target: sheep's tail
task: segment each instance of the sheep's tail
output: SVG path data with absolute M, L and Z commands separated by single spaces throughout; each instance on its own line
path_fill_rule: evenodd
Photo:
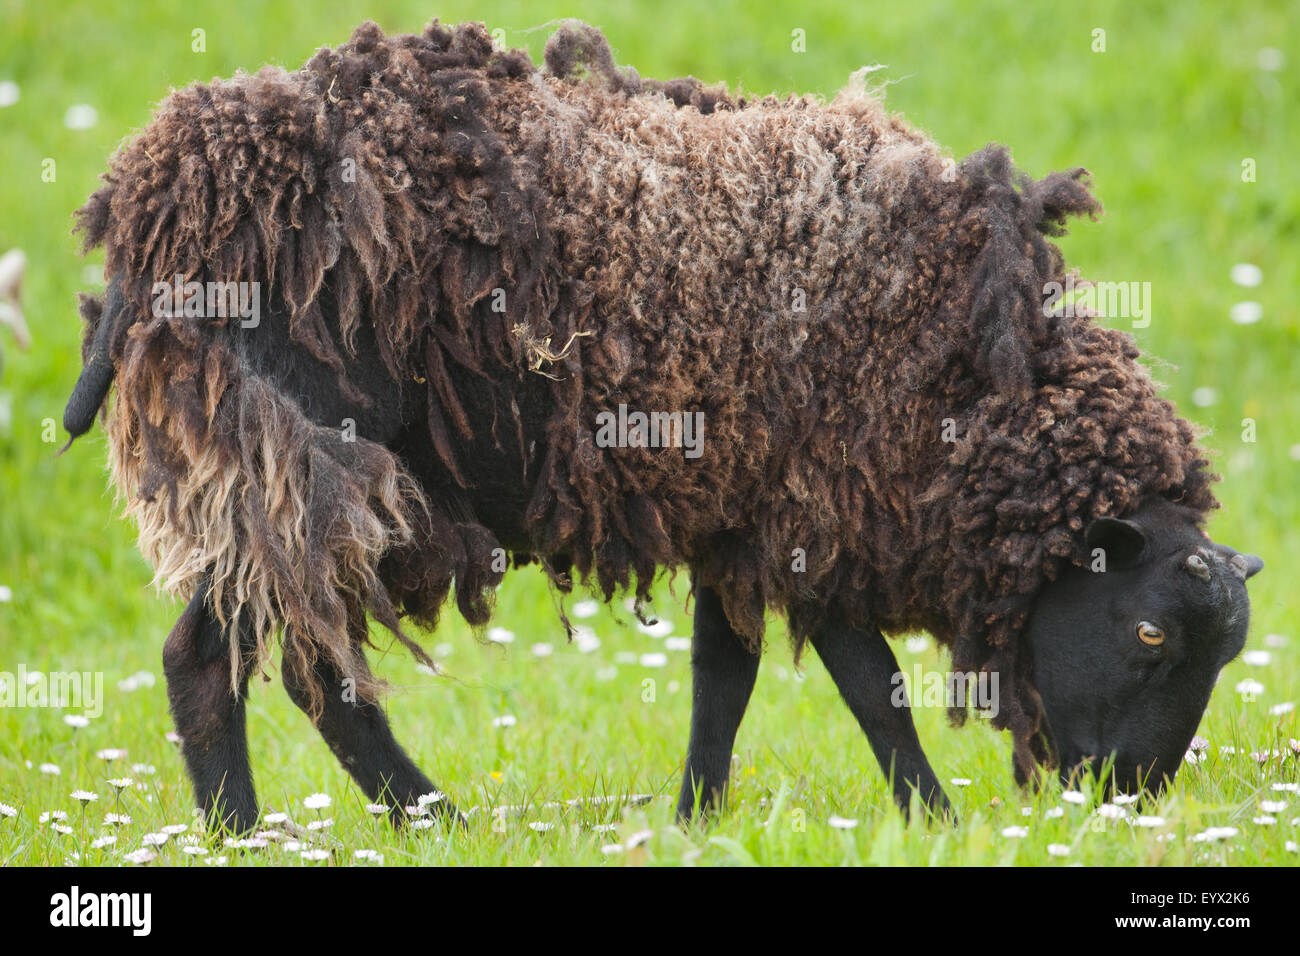
M 116 278 L 109 283 L 104 303 L 88 297 L 82 299 L 81 311 L 88 323 L 86 344 L 83 350 L 83 368 L 65 408 L 63 419 L 64 428 L 69 434 L 69 440 L 59 452 L 65 451 L 74 440 L 88 431 L 108 395 L 114 378 L 114 366 L 110 352 L 114 326 L 125 308 L 124 297 L 119 283 Z

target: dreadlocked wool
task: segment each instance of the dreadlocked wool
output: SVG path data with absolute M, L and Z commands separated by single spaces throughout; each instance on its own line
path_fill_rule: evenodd
M 88 249 L 102 244 L 127 304 L 114 314 L 88 298 L 86 343 L 106 342 L 118 393 L 106 416 L 114 480 L 161 580 L 186 597 L 208 573 L 222 620 L 251 617 L 261 662 L 278 627 L 306 663 L 325 652 L 348 674 L 367 610 L 421 656 L 398 622 L 407 614 L 429 626 L 454 585 L 460 612 L 475 625 L 486 622 L 505 553 L 538 556 L 562 589 L 573 571 L 609 597 L 626 587 L 645 600 L 658 570 L 686 565 L 720 596 L 733 628 L 758 647 L 767 608 L 785 614 L 797 649 L 828 618 L 896 632 L 925 628 L 951 650 L 955 670 L 999 672 L 1003 696 L 994 724 L 1012 730 L 1018 769 L 1053 760 L 1037 734 L 1041 710 L 1018 637 L 1037 590 L 1069 563 L 1085 563 L 1082 529 L 1093 517 L 1126 515 L 1155 493 L 1204 511 L 1216 506 L 1193 429 L 1158 395 L 1131 337 L 1064 310 L 1043 310 L 1044 284 L 1067 278 L 1053 237 L 1071 215 L 1099 213 L 1080 168 L 1032 182 L 992 145 L 955 165 L 928 138 L 886 111 L 857 74 L 838 96 L 746 99 L 689 79 L 655 83 L 615 66 L 604 37 L 592 27 L 566 23 L 551 37 L 540 69 L 520 50 L 495 50 L 484 27 L 434 24 L 419 35 L 387 36 L 369 22 L 294 73 L 272 68 L 174 91 L 148 126 L 121 149 L 79 218 Z M 336 422 L 313 421 L 296 393 L 239 347 L 239 321 L 152 313 L 149 290 L 177 275 L 193 281 L 259 281 L 281 311 L 268 317 L 359 408 L 377 398 L 359 382 L 381 378 L 418 403 L 426 469 L 390 442 L 340 440 Z M 698 456 L 641 442 L 597 442 L 599 421 L 620 408 L 703 417 Z M 489 473 L 516 490 L 509 500 L 484 493 Z M 356 342 L 368 335 L 376 350 L 364 369 Z

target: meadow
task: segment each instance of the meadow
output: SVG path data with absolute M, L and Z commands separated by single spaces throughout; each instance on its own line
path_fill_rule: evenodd
M 1300 153 L 1295 8 L 1282 0 L 1233 8 L 1207 2 L 951 3 L 642 3 L 348 0 L 314 9 L 241 0 L 112 4 L 0 0 L 0 252 L 20 247 L 30 260 L 21 298 L 34 343 L 25 353 L 0 329 L 0 678 L 29 688 L 54 671 L 103 675 L 102 714 L 47 707 L 0 706 L 0 864 L 15 865 L 776 865 L 1294 865 L 1300 861 L 1300 591 L 1293 580 L 1300 537 L 1300 194 L 1294 159 Z M 1199 732 L 1205 747 L 1155 805 L 1097 805 L 1090 793 L 1019 790 L 1011 777 L 1009 740 L 977 718 L 954 730 L 939 707 L 914 709 L 920 737 L 962 820 L 957 828 L 903 820 L 865 741 L 814 653 L 795 666 L 779 619 L 772 619 L 758 683 L 735 749 L 731 811 L 707 825 L 683 830 L 672 823 L 690 711 L 688 578 L 658 583 L 655 627 L 639 626 L 620 598 L 605 607 L 581 592 L 563 599 L 531 568 L 511 573 L 500 593 L 492 632 L 477 636 L 450 610 L 436 633 L 421 636 L 446 674 L 424 672 L 399 648 L 372 653 L 372 666 L 394 686 L 387 703 L 396 736 L 470 817 L 463 830 L 423 824 L 398 834 L 366 810 L 366 801 L 271 674 L 254 684 L 248 706 L 250 750 L 267 832 L 242 846 L 204 838 L 172 731 L 161 671 L 161 645 L 182 606 L 158 594 L 108 488 L 103 437 L 97 428 L 60 457 L 62 409 L 80 367 L 76 292 L 102 289 L 102 253 L 82 260 L 71 223 L 117 144 L 144 124 L 169 88 L 274 63 L 292 69 L 369 18 L 391 32 L 418 31 L 434 14 L 447 23 L 478 18 L 539 59 L 552 20 L 575 16 L 603 27 L 619 61 L 655 78 L 688 74 L 750 92 L 833 94 L 861 64 L 880 64 L 888 104 L 960 157 L 997 140 L 1032 174 L 1084 164 L 1107 211 L 1060 241 L 1069 262 L 1089 278 L 1150 284 L 1151 322 L 1132 330 L 1181 413 L 1206 428 L 1223 506 L 1208 527 L 1215 540 L 1261 555 L 1267 568 L 1251 581 L 1252 621 L 1247 653 L 1225 668 Z M 901 669 L 942 670 L 946 659 L 924 634 L 895 642 Z M 561 600 L 585 631 L 567 643 L 556 607 Z

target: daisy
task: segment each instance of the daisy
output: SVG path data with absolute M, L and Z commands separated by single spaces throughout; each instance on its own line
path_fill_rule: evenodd
M 359 849 L 354 852 L 355 859 L 365 860 L 382 864 L 384 859 L 383 855 L 372 849 Z
M 1003 837 L 1013 839 L 1019 839 L 1028 836 L 1028 828 L 1021 826 L 1010 826 L 1002 829 L 1001 833 Z
M 1065 802 L 1078 805 L 1084 804 L 1087 800 L 1086 795 L 1079 791 L 1071 790 L 1067 790 L 1060 795 Z
M 370 803 L 365 808 L 367 812 L 377 817 L 388 813 L 390 808 L 384 804 Z
M 71 793 L 70 797 L 80 803 L 84 806 L 99 799 L 96 793 L 78 789 Z
M 105 748 L 96 752 L 96 757 L 106 762 L 110 762 L 127 757 L 127 751 L 119 748 Z
M 1056 843 L 1048 844 L 1047 851 L 1050 856 L 1059 857 L 1069 856 L 1071 848 L 1066 845 Z
M 573 616 L 582 619 L 590 618 L 598 613 L 599 605 L 595 600 L 583 600 L 576 603 L 573 607 Z
M 668 660 L 666 653 L 650 653 L 642 654 L 639 659 L 641 666 L 649 668 L 661 668 L 667 666 Z
M 65 715 L 62 720 L 69 726 L 75 728 L 84 728 L 89 726 L 90 719 L 82 715 Z
M 315 793 L 304 799 L 304 805 L 309 809 L 318 810 L 331 807 L 331 800 L 328 795 L 321 793 Z
M 11 818 L 17 815 L 17 809 L 7 804 L 0 803 L 0 817 Z
M 282 812 L 274 812 L 264 815 L 264 822 L 271 825 L 279 825 L 288 822 L 289 818 L 289 814 Z
M 950 782 L 953 786 L 960 787 L 967 787 L 972 784 L 972 780 L 969 778 L 951 778 Z
M 148 833 L 143 836 L 141 842 L 147 846 L 162 846 L 169 840 L 169 834 L 160 832 Z
M 48 775 L 57 776 L 61 774 L 61 770 L 58 765 L 51 763 L 42 763 L 39 767 L 39 772 Z
M 500 729 L 516 726 L 517 720 L 515 716 L 507 714 L 494 718 L 492 722 L 493 727 Z
M 128 861 L 137 865 L 146 864 L 150 862 L 156 858 L 156 854 L 146 848 L 142 848 L 130 853 L 124 854 L 124 858 Z
M 188 824 L 174 824 L 172 825 L 167 825 L 160 828 L 160 832 L 169 835 L 176 835 L 184 833 L 189 829 Z

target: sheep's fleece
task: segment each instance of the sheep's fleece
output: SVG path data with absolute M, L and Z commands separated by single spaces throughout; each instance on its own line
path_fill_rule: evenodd
M 384 445 L 340 440 L 339 422 L 310 422 L 294 399 L 239 361 L 237 320 L 153 315 L 150 294 L 154 281 L 260 281 L 289 317 L 290 336 L 331 368 L 343 393 L 365 403 L 352 362 L 357 334 L 372 325 L 387 377 L 428 393 L 427 437 L 451 485 L 470 485 L 467 454 L 497 447 L 518 469 L 526 507 L 516 560 L 537 555 L 562 589 L 573 571 L 608 597 L 625 585 L 645 600 L 658 569 L 689 565 L 720 594 L 733 628 L 758 645 L 767 607 L 785 613 L 797 648 L 830 615 L 896 632 L 924 628 L 951 649 L 956 670 L 997 669 L 1003 696 L 995 724 L 1012 729 L 1018 768 L 1050 760 L 1037 734 L 1041 711 L 1018 639 L 1035 591 L 1069 562 L 1085 563 L 1082 529 L 1095 516 L 1128 514 L 1151 493 L 1206 511 L 1216 506 L 1195 432 L 1157 392 L 1131 337 L 1078 315 L 1044 314 L 1044 283 L 1066 279 L 1061 255 L 1049 240 L 1071 215 L 1100 212 L 1079 169 L 1031 181 L 992 145 L 955 165 L 924 135 L 888 113 L 858 73 L 835 98 L 745 99 L 690 79 L 655 83 L 616 66 L 598 30 L 567 22 L 549 40 L 542 69 L 522 51 L 497 51 L 481 24 L 448 28 L 434 22 L 420 35 L 386 36 L 372 23 L 293 73 L 273 67 L 172 92 L 149 125 L 121 148 L 79 219 L 88 247 L 105 246 L 108 274 L 130 277 L 109 339 L 118 395 L 106 413 L 113 477 L 160 580 L 185 597 L 209 570 L 221 620 L 252 615 L 262 663 L 278 625 L 306 662 L 325 652 L 350 673 L 348 622 L 366 609 L 423 658 L 398 621 L 407 614 L 430 626 L 454 583 L 465 618 L 482 625 L 502 572 L 493 515 L 443 506 Z M 618 408 L 704 414 L 703 451 L 597 445 L 597 415 Z M 490 408 L 491 440 L 475 435 L 461 386 L 481 378 L 543 397 L 537 417 L 514 401 Z M 85 299 L 87 348 L 104 312 L 100 299 Z

